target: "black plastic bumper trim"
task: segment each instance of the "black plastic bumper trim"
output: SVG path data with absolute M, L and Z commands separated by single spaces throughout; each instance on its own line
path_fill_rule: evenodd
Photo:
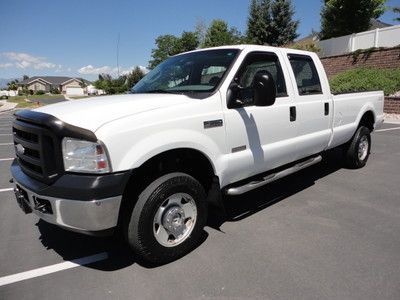
M 44 196 L 81 201 L 88 201 L 114 197 L 122 195 L 129 179 L 131 175 L 130 171 L 109 174 L 99 175 L 75 174 L 70 174 L 66 173 L 56 180 L 53 184 L 49 185 L 34 179 L 23 172 L 17 160 L 14 160 L 10 168 L 12 176 L 18 184 L 39 195 Z

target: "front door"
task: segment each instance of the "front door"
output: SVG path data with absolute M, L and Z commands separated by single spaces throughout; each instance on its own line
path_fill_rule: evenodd
M 296 146 L 294 140 L 296 136 L 296 123 L 290 121 L 290 108 L 293 104 L 288 94 L 288 86 L 284 77 L 288 77 L 286 70 L 282 70 L 280 61 L 276 53 L 268 52 L 252 52 L 247 55 L 234 79 L 241 89 L 240 97 L 241 104 L 237 107 L 225 110 L 227 145 L 229 151 L 227 184 L 235 182 L 291 162 L 296 158 Z M 274 105 L 266 107 L 257 107 L 253 105 L 253 93 L 252 86 L 254 75 L 260 72 L 268 72 L 273 76 L 277 89 L 277 98 Z

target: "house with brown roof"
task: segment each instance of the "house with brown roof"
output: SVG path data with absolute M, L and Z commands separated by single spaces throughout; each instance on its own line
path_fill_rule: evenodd
M 90 82 L 81 78 L 77 78 L 60 76 L 34 76 L 24 80 L 18 83 L 18 90 L 26 89 L 33 92 L 42 91 L 48 93 L 55 89 L 62 93 L 66 93 L 68 88 L 80 88 L 84 87 L 90 83 Z

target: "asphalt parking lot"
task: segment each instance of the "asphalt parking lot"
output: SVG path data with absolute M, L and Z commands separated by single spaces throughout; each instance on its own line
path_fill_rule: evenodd
M 212 216 L 200 246 L 184 258 L 164 266 L 153 268 L 139 264 L 129 252 L 109 238 L 93 238 L 65 231 L 39 220 L 32 215 L 24 215 L 17 205 L 9 181 L 9 167 L 14 153 L 10 131 L 11 113 L 2 113 L 0 120 L 0 299 L 203 299 L 396 299 L 400 298 L 400 125 L 385 124 L 382 131 L 373 134 L 372 154 L 366 167 L 360 170 L 349 170 L 342 167 L 339 150 L 328 153 L 322 163 L 265 187 L 242 196 L 226 198 L 229 219 L 224 221 Z M 81 263 L 93 254 L 98 261 L 90 264 Z M 14 274 L 15 282 L 7 284 L 5 280 Z M 49 274 L 40 276 L 44 266 Z M 24 281 L 24 275 L 26 271 L 31 271 Z

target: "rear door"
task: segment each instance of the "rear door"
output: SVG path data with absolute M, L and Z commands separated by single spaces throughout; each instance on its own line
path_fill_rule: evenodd
M 296 120 L 292 120 L 297 123 L 297 141 L 296 145 L 297 151 L 296 159 L 300 159 L 325 150 L 328 145 L 331 135 L 332 100 L 330 94 L 329 87 L 326 86 L 326 77 L 324 73 L 321 65 L 316 65 L 319 61 L 314 60 L 311 56 L 301 54 L 287 53 L 287 60 L 295 90 L 294 97 L 294 106 L 292 109 Z

